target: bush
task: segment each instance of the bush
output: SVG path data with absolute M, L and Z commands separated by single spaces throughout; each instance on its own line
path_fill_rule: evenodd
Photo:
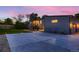
M 24 29 L 24 23 L 17 21 L 15 25 L 15 29 Z

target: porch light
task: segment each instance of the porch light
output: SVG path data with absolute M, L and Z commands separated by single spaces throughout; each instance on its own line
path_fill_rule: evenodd
M 50 22 L 54 23 L 58 23 L 58 20 L 53 20 Z
M 70 22 L 70 28 L 74 27 L 73 26 L 72 22 L 71 24 Z

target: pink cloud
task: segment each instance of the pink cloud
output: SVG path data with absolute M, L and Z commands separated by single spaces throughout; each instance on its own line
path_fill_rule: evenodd
M 28 8 L 34 10 L 32 11 L 37 11 L 39 13 L 40 12 L 44 12 L 42 13 L 46 12 L 44 13 L 48 12 L 46 13 L 52 13 L 50 14 L 56 13 L 57 15 L 57 12 L 61 14 L 73 14 L 79 12 L 79 7 L 69 6 L 30 6 L 26 7 L 23 7 L 27 9 Z
M 15 11 L 9 11 L 8 14 L 12 16 L 17 16 L 19 14 Z

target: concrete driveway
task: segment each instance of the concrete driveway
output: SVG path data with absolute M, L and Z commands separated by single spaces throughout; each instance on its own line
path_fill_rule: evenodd
M 16 52 L 64 52 L 75 51 L 79 51 L 79 35 L 63 35 L 50 33 L 38 32 L 33 32 L 31 33 L 27 33 L 13 34 L 6 34 L 6 36 L 8 40 L 11 51 Z

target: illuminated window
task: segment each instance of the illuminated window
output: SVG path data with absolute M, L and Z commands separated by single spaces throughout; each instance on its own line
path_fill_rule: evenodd
M 50 22 L 54 23 L 58 23 L 58 20 L 53 20 Z
M 77 24 L 77 28 L 79 29 L 79 24 Z

